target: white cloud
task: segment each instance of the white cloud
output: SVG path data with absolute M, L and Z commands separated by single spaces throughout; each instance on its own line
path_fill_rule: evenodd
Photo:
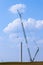
M 7 25 L 3 30 L 5 32 L 10 32 L 14 30 L 15 31 L 16 31 L 18 26 L 20 26 L 20 19 L 15 19 L 15 20 Z
M 9 12 L 10 11 L 13 13 L 17 13 L 17 10 L 21 11 L 19 12 L 24 12 L 24 10 L 26 6 L 23 4 L 15 4 L 17 5 L 13 5 L 9 8 Z
M 34 28 L 38 29 L 43 28 L 43 20 L 36 20 L 31 18 L 30 17 L 26 23 L 25 23 L 28 29 L 29 28 L 33 28 L 34 30 Z
M 37 20 L 30 18 L 26 21 L 28 22 L 24 22 L 24 26 L 29 29 L 39 29 L 43 28 L 43 20 Z
M 36 28 L 42 28 L 43 26 L 43 20 L 38 20 L 36 24 Z
M 43 28 L 43 20 L 38 20 L 38 21 L 34 19 L 30 18 L 27 20 L 22 20 L 23 24 L 24 24 L 24 28 L 27 30 L 32 29 L 38 29 Z M 7 25 L 3 30 L 3 31 L 8 33 L 9 32 L 14 31 L 15 32 L 16 31 L 17 33 L 17 29 L 20 33 L 21 29 L 22 31 L 21 24 L 19 17 L 18 19 L 16 19 L 12 22 Z
M 21 23 L 19 18 L 17 19 L 16 19 L 12 22 L 7 25 L 3 30 L 3 31 L 7 33 L 12 31 L 17 32 L 17 29 L 19 31 L 23 30 L 21 28 Z M 23 22 L 27 20 L 22 20 Z
M 30 29 L 33 28 L 33 30 L 36 24 L 36 20 L 31 18 L 28 18 L 27 22 L 24 22 L 24 25 L 26 29 Z

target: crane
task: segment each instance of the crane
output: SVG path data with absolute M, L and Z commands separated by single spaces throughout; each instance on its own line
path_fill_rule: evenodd
M 18 12 L 20 19 L 22 28 L 25 40 L 25 42 L 26 42 L 29 55 L 31 63 L 33 61 L 31 57 L 30 50 L 28 47 L 28 44 L 25 31 L 22 20 L 21 12 L 20 14 L 19 10 L 16 11 Z
M 29 47 L 28 48 L 28 43 L 25 31 L 24 26 L 22 21 L 22 17 L 20 12 L 19 11 L 18 9 L 17 11 L 20 18 L 22 28 L 24 36 L 25 41 L 27 46 L 28 54 L 29 54 L 30 62 L 34 62 L 36 56 L 39 50 L 39 47 L 37 47 L 37 50 L 33 58 L 34 59 L 32 59 Z M 21 44 L 21 53 L 22 51 L 22 42 Z M 21 62 L 22 60 L 22 53 L 21 55 Z M 33 40 L 35 43 L 36 45 L 36 42 L 37 41 Z

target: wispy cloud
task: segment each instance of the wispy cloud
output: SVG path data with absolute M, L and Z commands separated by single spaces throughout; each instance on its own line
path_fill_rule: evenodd
M 19 12 L 24 12 L 24 10 L 26 6 L 27 5 L 21 4 L 14 4 L 16 5 L 12 5 L 9 9 L 9 11 L 11 11 L 13 13 L 17 13 L 17 10 L 21 11 Z

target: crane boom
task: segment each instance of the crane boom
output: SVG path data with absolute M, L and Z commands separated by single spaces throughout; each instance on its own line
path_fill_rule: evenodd
M 27 44 L 27 47 L 30 59 L 31 63 L 33 61 L 31 57 L 30 51 L 28 47 L 28 44 L 25 31 L 22 20 L 22 17 L 19 11 L 19 10 L 16 11 L 18 12 L 21 22 L 21 24 L 24 36 L 26 44 Z

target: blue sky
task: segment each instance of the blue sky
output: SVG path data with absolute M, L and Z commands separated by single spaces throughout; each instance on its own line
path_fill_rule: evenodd
M 34 55 L 37 48 L 37 47 L 33 41 L 33 38 L 37 43 L 37 44 L 39 47 L 39 52 L 36 57 L 35 60 L 36 62 L 36 60 L 39 61 L 43 61 L 43 51 L 42 53 L 43 45 L 43 0 L 0 0 L 0 59 L 1 63 L 3 61 L 21 61 L 20 58 L 20 44 L 22 40 L 23 44 L 23 61 L 29 61 L 28 52 L 27 51 L 27 47 L 25 47 L 26 45 L 23 35 L 22 29 L 19 17 L 17 13 L 16 14 L 16 10 L 13 14 L 12 10 L 13 11 L 15 10 L 13 9 L 10 7 L 16 6 L 16 8 L 14 9 L 19 8 L 17 9 L 23 8 L 24 12 L 22 11 L 23 14 L 22 15 L 23 21 L 22 19 L 23 22 L 27 37 L 28 43 L 28 44 L 30 47 L 30 49 L 32 57 L 32 59 Z M 21 7 L 18 6 L 22 5 L 21 6 Z M 31 37 L 30 35 L 31 32 Z M 29 32 L 30 30 L 30 34 Z M 21 13 L 21 10 L 20 11 Z

